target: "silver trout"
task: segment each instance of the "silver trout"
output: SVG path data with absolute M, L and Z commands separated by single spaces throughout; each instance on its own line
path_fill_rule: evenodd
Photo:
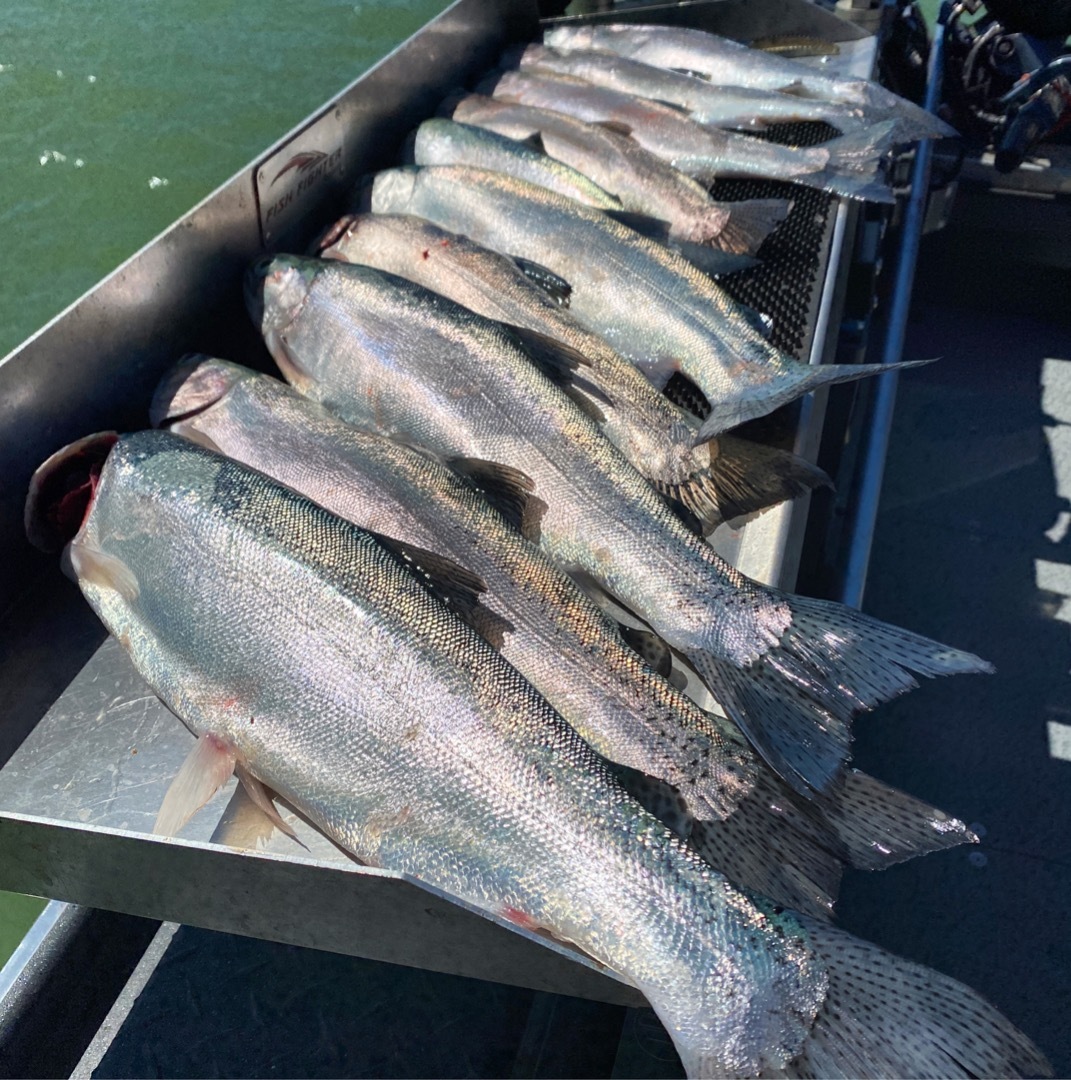
M 546 154 L 572 167 L 618 197 L 626 211 L 662 224 L 663 228 L 652 232 L 631 220 L 627 222 L 656 239 L 710 245 L 732 253 L 754 254 L 766 238 L 788 214 L 792 203 L 783 199 L 747 200 L 736 202 L 716 202 L 705 188 L 638 144 L 634 139 L 599 124 L 590 124 L 554 110 L 515 104 L 483 95 L 469 94 L 452 101 L 449 107 L 455 120 L 487 129 L 517 140 L 536 140 Z
M 586 574 L 638 615 L 668 644 L 686 655 L 722 706 L 779 774 L 800 791 L 830 789 L 843 771 L 853 714 L 917 685 L 910 671 L 931 675 L 992 670 L 976 657 L 879 622 L 840 605 L 783 593 L 745 578 L 685 527 L 586 415 L 539 370 L 500 326 L 406 280 L 357 265 L 280 256 L 257 264 L 250 279 L 251 309 L 270 351 L 293 386 L 351 422 L 447 456 L 471 457 L 510 466 L 532 478 L 534 497 L 546 506 L 537 528 L 541 546 L 561 568 Z
M 630 94 L 680 107 L 697 122 L 717 127 L 762 129 L 771 124 L 804 121 L 820 121 L 831 125 L 845 134 L 857 131 L 873 123 L 860 106 L 808 98 L 773 90 L 720 85 L 680 72 L 658 67 L 612 53 L 583 50 L 564 51 L 538 45 L 512 50 L 503 59 L 503 66 L 566 75 Z
M 514 477 L 484 466 L 478 482 L 503 512 L 489 504 L 471 485 L 422 453 L 349 426 L 278 381 L 220 360 L 194 357 L 178 366 L 161 384 L 153 403 L 153 423 L 171 422 L 171 430 L 254 467 L 362 528 L 434 551 L 474 572 L 486 586 L 480 600 L 496 617 L 489 640 L 601 756 L 644 775 L 618 770 L 628 789 L 731 880 L 794 909 L 827 916 L 834 899 L 841 863 L 874 870 L 913 856 L 975 839 L 962 823 L 863 774 L 851 772 L 835 797 L 806 805 L 755 758 L 728 720 L 703 712 L 640 662 L 581 591 L 505 520 L 523 521 L 525 504 Z M 669 790 L 644 779 L 650 773 L 675 786 Z
M 600 210 L 620 210 L 622 205 L 619 199 L 605 191 L 589 178 L 571 167 L 517 141 L 480 128 L 441 118 L 425 120 L 417 129 L 412 137 L 411 156 L 415 165 L 466 165 L 505 173 L 523 179 Z
M 586 328 L 606 339 L 619 353 L 638 365 L 658 388 L 663 388 L 674 372 L 681 371 L 701 389 L 712 408 L 697 437 L 700 441 L 768 412 L 820 386 L 885 372 L 886 365 L 809 365 L 799 363 L 771 345 L 724 290 L 682 258 L 602 215 L 546 190 L 500 174 L 456 166 L 386 170 L 376 175 L 371 194 L 372 212 L 416 215 L 507 255 L 522 255 L 548 268 L 571 284 L 570 311 Z
M 234 770 L 262 797 L 265 786 L 285 797 L 334 841 L 371 865 L 393 870 L 515 923 L 541 927 L 573 943 L 637 985 L 664 1020 L 691 1077 L 752 1076 L 785 1069 L 854 1071 L 860 1061 L 903 1075 L 1017 1075 L 1045 1064 L 1028 1040 L 969 989 L 827 927 L 738 892 L 625 794 L 596 755 L 489 645 L 450 610 L 390 547 L 262 475 L 165 432 L 143 432 L 114 440 L 103 466 L 79 478 L 54 458 L 37 472 L 26 515 L 34 533 L 43 515 L 62 543 L 85 597 L 149 683 L 199 739 L 179 776 L 211 792 Z M 883 1019 L 890 1010 L 903 1051 L 895 1054 L 883 1032 L 868 1036 L 874 1007 Z
M 790 181 L 849 198 L 890 203 L 896 198 L 878 174 L 881 159 L 891 146 L 892 120 L 812 148 L 786 146 L 706 126 L 693 120 L 674 107 L 562 75 L 531 71 L 510 71 L 487 78 L 475 90 L 503 100 L 552 109 L 589 122 L 612 124 L 652 153 L 693 178 L 707 183 L 717 178 L 742 177 Z
M 443 230 L 422 219 L 403 215 L 369 214 L 344 218 L 328 231 L 321 257 L 360 263 L 407 278 L 486 317 L 560 340 L 587 363 L 579 367 L 567 356 L 554 375 L 572 396 L 595 412 L 601 429 L 633 465 L 664 494 L 680 501 L 709 532 L 722 521 L 750 514 L 830 482 L 824 472 L 793 454 L 728 435 L 696 445 L 699 422 L 654 388 L 635 366 L 615 352 L 605 340 L 587 330 L 509 259 L 457 234 Z M 600 397 L 586 396 L 582 387 L 589 381 L 604 393 Z
M 549 29 L 544 34 L 545 45 L 564 50 L 582 49 L 609 52 L 656 66 L 699 74 L 720 85 L 757 88 L 813 97 L 863 108 L 870 122 L 893 120 L 898 141 L 957 135 L 955 130 L 927 111 L 871 81 L 830 76 L 807 65 L 760 50 L 752 49 L 729 39 L 695 29 L 655 25 L 591 24 L 583 26 L 562 26 Z

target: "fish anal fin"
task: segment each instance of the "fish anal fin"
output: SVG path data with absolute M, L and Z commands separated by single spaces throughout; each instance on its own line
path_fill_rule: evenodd
M 237 760 L 237 750 L 229 740 L 211 732 L 205 732 L 199 736 L 195 745 L 184 761 L 165 795 L 153 827 L 154 834 L 174 837 L 226 782 L 234 771 Z
M 445 460 L 445 464 L 452 470 L 466 478 L 482 493 L 489 504 L 493 507 L 517 530 L 523 532 L 527 510 L 534 488 L 533 480 L 520 470 L 495 462 L 477 458 L 454 457 Z
M 250 800 L 272 826 L 304 847 L 291 826 L 285 822 L 274 805 L 271 792 L 240 762 L 236 762 L 234 770 Z
M 542 132 L 536 131 L 525 137 L 524 139 L 518 140 L 521 144 L 540 153 L 546 154 L 546 149 L 543 138 Z
M 138 598 L 140 589 L 136 575 L 123 560 L 87 543 L 73 542 L 68 546 L 67 553 L 70 566 L 77 580 L 116 591 L 130 602 Z
M 633 129 L 625 123 L 615 120 L 595 121 L 594 126 L 599 127 L 621 136 L 627 137 L 631 137 Z

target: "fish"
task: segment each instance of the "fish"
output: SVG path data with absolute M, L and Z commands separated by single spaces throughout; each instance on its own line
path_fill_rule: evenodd
M 680 257 L 604 216 L 536 186 L 494 173 L 454 165 L 417 169 L 410 167 L 382 171 L 375 177 L 369 197 L 372 212 L 416 215 L 506 255 L 523 255 L 550 269 L 570 284 L 570 312 L 584 327 L 608 341 L 618 353 L 635 363 L 660 390 L 677 371 L 688 377 L 706 397 L 711 409 L 696 436 L 697 443 L 767 413 L 820 386 L 890 371 L 887 365 L 811 365 L 799 363 L 770 344 L 724 290 Z M 903 368 L 926 361 L 902 361 Z
M 707 534 L 723 521 L 741 518 L 831 482 L 822 470 L 794 454 L 726 434 L 695 446 L 699 422 L 661 393 L 633 365 L 578 322 L 510 260 L 463 236 L 440 229 L 421 218 L 386 214 L 347 215 L 328 230 L 320 257 L 362 263 L 416 282 L 488 318 L 541 334 L 563 343 L 576 356 L 547 356 L 558 382 L 583 405 L 593 411 L 603 433 L 658 490 L 691 511 Z M 591 383 L 599 394 L 585 395 L 584 386 Z M 543 343 L 535 343 L 544 357 L 547 351 Z
M 792 203 L 786 199 L 752 199 L 733 203 L 715 201 L 705 188 L 638 144 L 634 139 L 600 124 L 590 124 L 554 110 L 514 104 L 483 95 L 469 94 L 452 100 L 448 108 L 454 119 L 519 140 L 530 140 L 551 157 L 568 164 L 614 194 L 630 216 L 623 222 L 662 242 L 705 244 L 738 254 L 754 254 L 774 229 L 788 216 Z
M 748 256 L 729 253 L 719 248 L 705 247 L 674 241 L 660 223 L 623 212 L 620 200 L 601 189 L 584 175 L 544 153 L 543 149 L 530 142 L 521 142 L 481 127 L 464 125 L 452 120 L 440 118 L 426 121 L 414 134 L 411 152 L 403 153 L 403 159 L 420 166 L 460 165 L 496 171 L 543 187 L 588 206 L 613 214 L 624 223 L 666 244 L 705 272 L 715 276 L 730 274 L 754 267 L 758 262 Z
M 288 382 L 350 423 L 425 447 L 433 453 L 492 461 L 526 473 L 544 510 L 538 522 L 538 542 L 559 567 L 589 576 L 689 660 L 726 712 L 780 777 L 801 792 L 829 790 L 843 773 L 853 715 L 918 685 L 910 672 L 930 675 L 991 671 L 987 662 L 830 602 L 787 594 L 742 576 L 684 526 L 592 421 L 539 370 L 501 327 L 409 281 L 359 265 L 284 256 L 259 261 L 250 271 L 247 297 L 253 319 Z
M 717 127 L 761 130 L 772 124 L 798 122 L 825 122 L 845 134 L 858 131 L 874 122 L 860 106 L 799 96 L 777 90 L 719 85 L 684 73 L 654 66 L 611 53 L 581 50 L 564 51 L 534 44 L 512 50 L 503 57 L 501 66 L 567 75 L 609 88 L 678 107 L 699 123 Z
M 508 71 L 487 77 L 474 89 L 502 100 L 552 109 L 589 122 L 608 124 L 688 176 L 707 184 L 718 178 L 754 178 L 789 181 L 849 198 L 894 204 L 895 196 L 879 174 L 881 159 L 892 146 L 893 121 L 882 122 L 810 149 L 788 146 L 703 125 L 673 107 L 567 76 L 533 71 Z
M 507 173 L 555 191 L 559 194 L 600 210 L 621 210 L 622 205 L 619 199 L 605 191 L 583 174 L 535 149 L 490 131 L 442 118 L 432 118 L 420 124 L 413 135 L 411 153 L 412 163 L 419 165 L 465 165 Z
M 415 450 L 349 426 L 275 379 L 218 359 L 193 355 L 164 377 L 152 403 L 152 422 L 257 469 L 358 526 L 441 555 L 475 574 L 484 585 L 480 601 L 497 620 L 488 639 L 600 756 L 615 766 L 615 774 L 644 806 L 668 824 L 730 880 L 807 914 L 829 915 L 842 863 L 875 870 L 920 854 L 976 840 L 964 823 L 854 770 L 835 797 L 806 805 L 759 761 L 724 718 L 704 712 L 642 664 L 579 589 L 515 529 L 525 516 L 525 490 L 519 478 L 481 462 L 467 480 Z
M 607 24 L 551 27 L 544 34 L 545 45 L 564 50 L 582 49 L 609 52 L 653 65 L 700 75 L 719 85 L 756 88 L 808 96 L 863 108 L 868 118 L 876 122 L 893 120 L 895 139 L 905 142 L 923 138 L 957 136 L 955 129 L 922 108 L 869 80 L 831 76 L 798 61 L 755 49 L 705 31 L 677 26 Z
M 63 477 L 81 495 L 77 509 L 68 497 L 57 537 L 86 599 L 150 685 L 198 738 L 167 796 L 187 808 L 204 803 L 234 770 L 259 804 L 279 793 L 334 841 L 368 864 L 400 873 L 513 924 L 547 929 L 637 985 L 665 1024 L 691 1077 L 752 1076 L 789 1069 L 803 1075 L 886 1071 L 901 1075 L 1019 1075 L 1047 1071 L 1039 1050 L 970 989 L 828 926 L 737 890 L 631 799 L 587 745 L 394 549 L 259 473 L 169 433 L 147 431 L 108 440 L 108 453 L 93 475 Z M 35 475 L 26 516 L 52 516 L 54 458 Z

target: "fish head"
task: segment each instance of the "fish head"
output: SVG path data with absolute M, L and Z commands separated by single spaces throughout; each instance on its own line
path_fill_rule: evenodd
M 189 354 L 177 363 L 163 378 L 157 388 L 150 407 L 150 421 L 154 427 L 166 427 L 171 431 L 217 452 L 223 452 L 207 431 L 213 428 L 213 414 L 224 408 L 231 391 L 239 384 L 259 377 L 257 373 L 234 363 L 200 354 Z
M 370 209 L 374 213 L 410 213 L 409 206 L 418 177 L 421 171 L 418 167 L 408 166 L 381 171 L 377 174 L 372 185 Z
M 306 303 L 313 283 L 325 264 L 322 260 L 290 255 L 260 257 L 247 271 L 245 286 L 247 307 L 254 322 L 260 330 L 269 351 L 287 380 L 303 393 L 308 387 L 308 376 L 290 354 L 286 344 L 287 334 Z
M 24 524 L 27 537 L 33 545 L 43 551 L 53 553 L 64 549 L 80 532 L 93 502 L 102 470 L 119 437 L 116 432 L 104 432 L 91 435 L 65 446 L 49 457 L 32 475 L 24 513 Z

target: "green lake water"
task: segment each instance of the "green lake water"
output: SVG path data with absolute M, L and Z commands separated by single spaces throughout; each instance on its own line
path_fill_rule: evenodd
M 0 127 L 0 220 L 5 272 L 0 295 L 0 357 L 11 350 L 311 112 L 446 6 L 445 0 L 307 0 L 301 3 L 263 0 L 6 0 L 0 6 L 0 91 L 4 120 Z M 0 965 L 7 959 L 44 902 L 0 894 Z

